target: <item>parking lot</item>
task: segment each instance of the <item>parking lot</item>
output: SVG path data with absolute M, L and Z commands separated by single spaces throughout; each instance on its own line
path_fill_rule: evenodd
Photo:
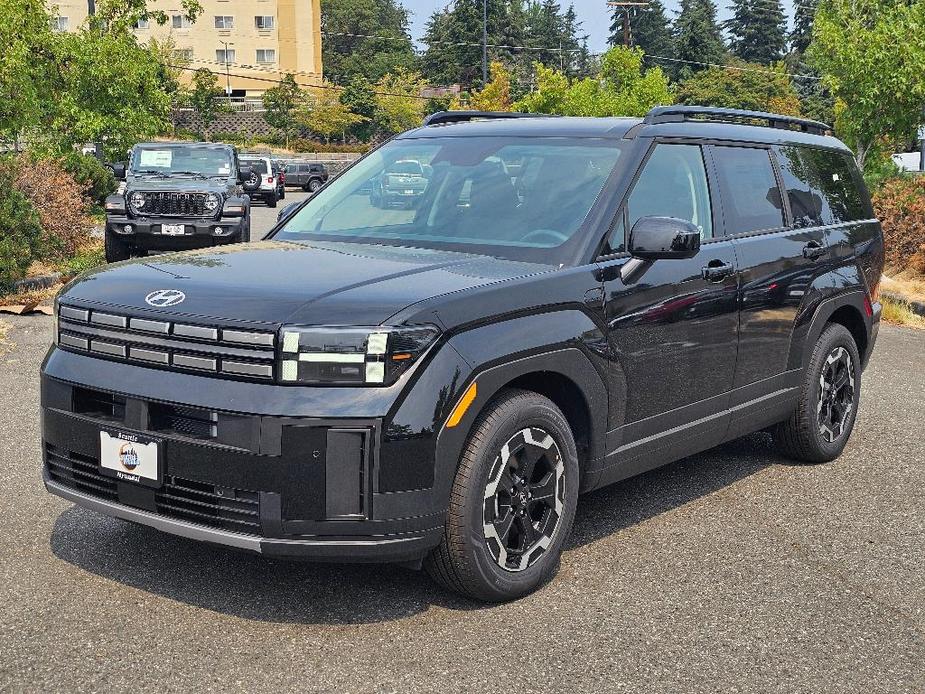
M 829 466 L 793 466 L 775 455 L 766 436 L 760 434 L 584 497 L 558 578 L 538 593 L 516 603 L 494 606 L 470 603 L 441 592 L 425 575 L 394 567 L 323 565 L 274 561 L 203 545 L 85 511 L 44 492 L 41 482 L 38 421 L 38 369 L 52 332 L 50 317 L 15 317 L 4 356 L 0 357 L 3 520 L 0 536 L 0 690 L 159 690 L 442 691 L 742 691 L 911 692 L 925 689 L 925 492 L 922 484 L 925 341 L 920 333 L 885 326 L 866 380 L 861 415 L 846 454 Z
M 286 192 L 286 199 L 278 201 L 276 208 L 270 208 L 265 203 L 258 201 L 254 202 L 251 210 L 252 218 L 252 239 L 257 240 L 262 239 L 267 232 L 273 227 L 277 220 L 277 216 L 281 209 L 286 205 L 306 199 L 310 195 L 298 189 L 289 188 Z

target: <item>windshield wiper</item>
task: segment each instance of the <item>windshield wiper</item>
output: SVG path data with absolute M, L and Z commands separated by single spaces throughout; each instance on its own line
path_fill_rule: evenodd
M 206 176 L 200 172 L 196 171 L 188 171 L 181 170 L 177 171 L 172 171 L 171 174 L 184 175 L 189 175 L 196 176 L 202 178 L 206 178 Z
M 158 170 L 132 170 L 131 173 L 137 175 L 142 174 L 165 176 L 165 172 Z

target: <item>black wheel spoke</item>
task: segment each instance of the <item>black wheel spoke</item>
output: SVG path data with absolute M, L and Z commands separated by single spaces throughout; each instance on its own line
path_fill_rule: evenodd
M 527 514 L 517 516 L 519 529 L 521 530 L 521 537 L 522 539 L 521 546 L 524 552 L 530 549 L 537 539 L 537 534 L 533 524 L 532 518 Z
M 516 517 L 510 508 L 507 508 L 502 517 L 494 521 L 495 530 L 502 543 L 507 544 L 508 538 Z
M 555 497 L 558 487 L 558 482 L 555 471 L 550 471 L 536 483 L 530 486 L 533 502 L 546 501 L 552 501 Z

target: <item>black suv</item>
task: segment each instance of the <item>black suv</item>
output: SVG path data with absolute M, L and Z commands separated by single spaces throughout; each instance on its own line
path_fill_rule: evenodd
M 146 255 L 147 251 L 183 250 L 250 240 L 250 201 L 244 184 L 251 172 L 240 169 L 236 149 L 225 144 L 152 142 L 139 144 L 132 148 L 128 164 L 120 163 L 112 166 L 116 178 L 125 181 L 124 190 L 106 199 L 105 255 L 108 262 L 124 260 L 134 255 Z
M 44 472 L 47 490 L 91 509 L 184 536 L 270 555 L 422 564 L 444 586 L 481 600 L 505 600 L 531 592 L 554 574 L 581 494 L 757 430 L 770 428 L 783 454 L 798 461 L 824 462 L 841 454 L 856 420 L 863 371 L 877 339 L 883 236 L 851 154 L 821 123 L 770 114 L 687 107 L 662 107 L 641 118 L 584 119 L 463 113 L 438 115 L 375 150 L 285 217 L 264 243 L 191 252 L 94 271 L 73 281 L 58 296 L 56 341 L 41 368 Z M 427 188 L 413 209 L 377 208 L 369 203 L 369 186 L 399 160 L 431 166 Z

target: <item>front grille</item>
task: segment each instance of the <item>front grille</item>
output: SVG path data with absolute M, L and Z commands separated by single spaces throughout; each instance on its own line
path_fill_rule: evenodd
M 111 501 L 117 501 L 116 479 L 101 474 L 98 459 L 59 449 L 50 445 L 46 445 L 46 467 L 52 480 L 72 489 Z
M 164 485 L 155 495 L 158 514 L 233 531 L 260 535 L 259 504 L 259 494 L 256 492 L 220 487 L 214 485 L 168 476 Z
M 270 381 L 274 379 L 276 332 L 246 330 L 149 319 L 61 305 L 59 309 L 58 344 L 63 349 L 91 354 L 102 358 L 133 362 L 152 367 L 239 379 Z
M 162 192 L 150 192 L 142 191 L 145 197 L 145 202 L 143 208 L 137 212 L 144 216 L 202 217 L 211 216 L 214 212 L 207 212 L 205 208 L 206 193 Z
M 261 535 L 258 492 L 236 489 L 166 475 L 163 486 L 154 492 L 156 514 L 211 527 L 242 533 Z M 98 459 L 68 451 L 46 444 L 46 470 L 53 481 L 73 490 L 109 501 L 119 503 L 117 480 L 101 473 Z

